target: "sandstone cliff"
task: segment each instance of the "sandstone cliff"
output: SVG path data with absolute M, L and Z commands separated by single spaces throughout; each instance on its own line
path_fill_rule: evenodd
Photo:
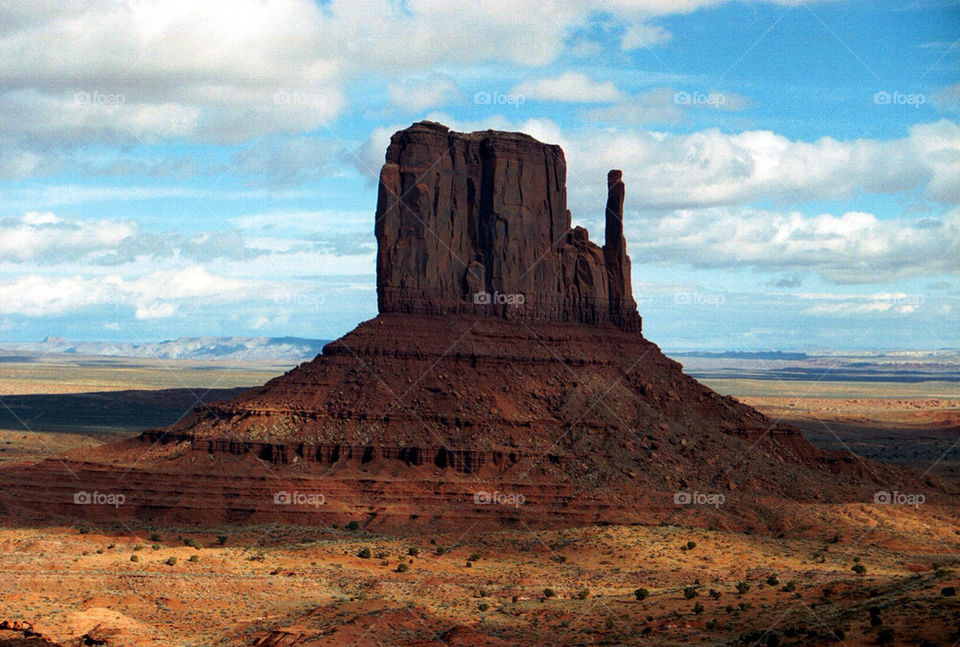
M 611 322 L 628 331 L 640 331 L 641 321 L 630 291 L 630 266 L 622 233 L 624 189 L 619 171 L 611 171 L 606 220 L 606 245 L 602 248 L 590 241 L 586 229 L 571 229 L 571 216 L 566 205 L 566 167 L 563 152 L 558 146 L 545 144 L 523 134 L 488 131 L 463 134 L 431 122 L 421 122 L 393 135 L 380 176 L 375 230 L 378 242 L 377 279 L 379 311 L 430 314 L 466 313 L 518 319 L 588 323 Z

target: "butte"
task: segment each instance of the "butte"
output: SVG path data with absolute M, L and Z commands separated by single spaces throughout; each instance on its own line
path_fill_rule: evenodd
M 375 224 L 378 315 L 325 347 L 320 356 L 230 401 L 205 405 L 168 429 L 149 430 L 136 438 L 28 465 L 0 469 L 0 510 L 8 514 L 110 516 L 196 523 L 256 523 L 274 520 L 311 524 L 358 522 L 372 528 L 396 530 L 412 526 L 486 528 L 515 524 L 540 527 L 602 523 L 693 523 L 776 530 L 789 526 L 788 504 L 870 499 L 877 484 L 896 486 L 900 472 L 844 452 L 824 452 L 807 442 L 800 433 L 698 383 L 642 335 L 623 232 L 624 183 L 619 170 L 608 173 L 604 246 L 591 242 L 585 229 L 573 226 L 567 205 L 564 151 L 523 134 L 492 131 L 457 133 L 437 123 L 422 122 L 393 134 L 380 175 Z M 70 505 L 77 489 L 126 493 L 123 509 Z M 324 505 L 283 504 L 277 492 L 323 494 Z M 693 494 L 722 496 L 722 506 L 683 505 Z

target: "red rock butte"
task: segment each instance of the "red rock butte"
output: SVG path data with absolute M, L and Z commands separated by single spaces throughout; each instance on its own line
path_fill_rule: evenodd
M 393 135 L 381 173 L 376 217 L 378 316 L 326 346 L 320 356 L 228 402 L 204 405 L 170 428 L 151 430 L 133 439 L 33 464 L 0 466 L 0 512 L 10 515 L 125 516 L 196 523 L 251 523 L 277 520 L 319 524 L 355 521 L 392 531 L 418 525 L 479 529 L 510 522 L 543 525 L 575 525 L 600 522 L 724 523 L 727 527 L 782 527 L 784 502 L 870 499 L 877 483 L 894 487 L 900 472 L 841 452 L 821 452 L 798 432 L 698 383 L 643 336 L 631 288 L 622 222 L 625 191 L 620 171 L 609 172 L 604 247 L 591 243 L 584 228 L 573 228 L 567 207 L 563 150 L 523 134 L 486 131 L 462 135 L 435 123 L 419 123 Z M 125 493 L 123 509 L 72 505 L 77 490 Z M 325 505 L 284 505 L 277 491 L 323 493 Z M 723 507 L 680 505 L 689 491 L 724 495 Z
M 467 314 L 544 321 L 591 323 L 611 322 L 625 330 L 640 331 L 640 319 L 631 293 L 630 264 L 623 235 L 624 188 L 620 171 L 609 171 L 605 245 L 601 248 L 589 240 L 585 228 L 571 228 L 571 215 L 566 203 L 566 162 L 560 146 L 544 144 L 525 134 L 488 131 L 462 134 L 432 122 L 421 122 L 393 135 L 380 176 L 376 216 L 378 305 L 381 313 Z

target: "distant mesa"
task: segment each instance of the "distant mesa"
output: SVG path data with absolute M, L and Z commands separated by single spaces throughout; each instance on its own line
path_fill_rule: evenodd
M 640 331 L 641 323 L 631 292 L 630 265 L 623 234 L 624 187 L 619 170 L 609 171 L 606 211 L 606 234 L 603 248 L 590 241 L 583 227 L 571 228 L 571 215 L 567 207 L 565 158 L 561 147 L 542 143 L 525 134 L 485 131 L 463 134 L 431 122 L 420 122 L 393 135 L 380 176 L 375 230 L 378 243 L 377 284 L 379 311 L 430 314 L 465 313 L 474 316 L 496 316 L 537 321 L 610 322 L 625 330 Z

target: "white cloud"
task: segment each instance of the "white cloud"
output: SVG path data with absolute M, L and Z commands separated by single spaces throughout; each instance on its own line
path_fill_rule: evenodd
M 432 75 L 423 79 L 409 79 L 402 82 L 388 84 L 388 94 L 392 105 L 406 113 L 419 113 L 429 109 L 435 109 L 451 103 L 457 102 L 461 99 L 458 87 L 454 81 L 448 77 L 440 75 Z
M 641 23 L 628 26 L 621 39 L 621 48 L 625 51 L 630 51 L 645 48 L 664 43 L 670 40 L 672 36 L 669 31 L 659 26 Z
M 839 216 L 830 215 L 806 216 L 798 212 L 782 213 L 741 209 L 711 208 L 699 210 L 679 210 L 652 223 L 644 221 L 639 227 L 629 225 L 627 235 L 636 232 L 635 255 L 637 260 L 656 263 L 682 263 L 705 268 L 758 268 L 774 271 L 812 271 L 835 283 L 858 284 L 880 283 L 903 278 L 927 275 L 960 274 L 960 211 L 955 211 L 937 220 L 938 226 L 930 227 L 908 219 L 880 219 L 869 213 L 849 212 Z M 908 307 L 911 303 L 890 304 Z
M 675 100 L 674 91 L 670 88 L 658 88 L 630 97 L 614 105 L 590 110 L 586 116 L 590 121 L 623 125 L 646 124 L 656 123 L 663 124 L 674 124 L 680 122 L 683 116 L 683 111 L 681 107 Z
M 167 318 L 174 315 L 180 303 L 201 300 L 209 304 L 225 303 L 248 297 L 265 289 L 266 283 L 261 281 L 231 278 L 214 274 L 198 264 L 183 268 L 159 270 L 131 277 L 123 277 L 118 274 L 96 275 L 90 274 L 65 277 L 50 277 L 39 274 L 31 274 L 6 281 L 0 280 L 0 314 L 37 317 L 58 315 L 78 311 L 92 306 L 125 305 L 133 308 L 136 319 Z
M 584 73 L 568 71 L 555 78 L 544 78 L 525 81 L 517 85 L 511 90 L 511 94 L 524 96 L 527 100 L 551 101 L 573 103 L 604 103 L 616 101 L 621 98 L 621 94 L 612 81 L 596 82 Z
M 169 318 L 175 315 L 177 308 L 177 304 L 166 302 L 151 302 L 153 303 L 138 305 L 135 309 L 135 318 L 139 320 L 162 319 Z
M 895 193 L 921 188 L 928 199 L 949 204 L 960 203 L 960 125 L 943 120 L 935 123 L 912 126 L 907 137 L 888 141 L 863 139 L 843 141 L 825 137 L 812 142 L 795 141 L 769 131 L 751 131 L 729 134 L 713 129 L 681 134 L 623 130 L 586 131 L 570 137 L 565 148 L 570 175 L 581 174 L 581 185 L 601 186 L 606 171 L 614 165 L 623 169 L 629 208 L 689 208 L 747 203 L 761 199 L 784 199 L 798 203 L 823 199 L 846 198 L 861 193 Z M 631 187 L 643 187 L 631 194 Z
M 98 265 L 118 265 L 142 259 L 182 258 L 195 260 L 221 258 L 248 259 L 265 252 L 249 247 L 237 231 L 201 232 L 190 235 L 170 231 L 157 234 L 144 232 L 135 220 L 95 220 L 61 217 L 51 212 L 27 212 L 21 218 L 0 220 L 0 263 L 17 264 L 29 263 L 45 266 L 79 263 Z

